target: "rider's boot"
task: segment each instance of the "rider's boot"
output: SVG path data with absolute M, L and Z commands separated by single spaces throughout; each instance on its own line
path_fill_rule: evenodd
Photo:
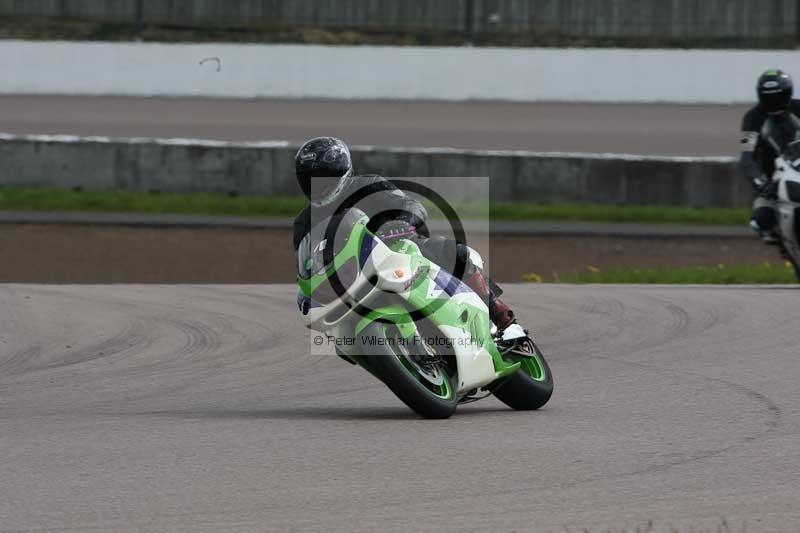
M 489 308 L 490 318 L 497 327 L 498 331 L 502 331 L 510 325 L 515 322 L 514 313 L 508 306 L 493 294 L 485 275 L 479 268 L 475 267 L 472 275 L 467 276 L 464 282 L 468 286 L 480 297 L 487 303 Z
M 751 228 L 759 235 L 764 243 L 770 245 L 777 245 L 780 239 L 777 233 L 778 223 L 778 217 L 773 201 L 760 197 L 754 201 L 754 209 L 750 223 Z
M 775 245 L 779 243 L 779 238 L 777 234 L 773 231 L 765 230 L 760 226 L 756 220 L 750 220 L 750 226 L 759 236 L 764 243 L 768 245 Z

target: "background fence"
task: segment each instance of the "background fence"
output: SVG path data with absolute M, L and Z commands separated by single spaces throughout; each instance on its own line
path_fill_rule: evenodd
M 668 46 L 792 47 L 798 43 L 798 0 L 410 0 L 395 1 L 373 0 L 0 0 L 0 16 L 51 17 L 87 19 L 118 23 L 142 23 L 183 27 L 225 27 L 310 26 L 388 31 L 417 31 L 462 33 L 464 40 L 478 43 L 497 35 L 523 36 L 522 44 Z

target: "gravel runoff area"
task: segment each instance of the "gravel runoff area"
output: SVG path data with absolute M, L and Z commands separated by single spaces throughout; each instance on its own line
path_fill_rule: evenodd
M 290 230 L 283 228 L 170 228 L 43 224 L 0 224 L 0 282 L 59 283 L 290 283 L 295 279 L 295 259 Z M 471 243 L 485 256 L 492 275 L 500 282 L 520 281 L 525 274 L 536 273 L 545 279 L 593 268 L 665 268 L 682 266 L 752 264 L 779 260 L 777 253 L 754 237 L 614 237 L 559 235 L 497 235 L 490 240 L 480 237 Z

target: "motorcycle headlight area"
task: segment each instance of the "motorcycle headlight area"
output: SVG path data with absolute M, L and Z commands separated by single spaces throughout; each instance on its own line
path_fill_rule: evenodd
M 356 259 L 352 257 L 344 262 L 339 268 L 331 272 L 326 281 L 319 285 L 313 293 L 314 300 L 322 304 L 329 304 L 341 298 L 354 283 L 358 274 Z

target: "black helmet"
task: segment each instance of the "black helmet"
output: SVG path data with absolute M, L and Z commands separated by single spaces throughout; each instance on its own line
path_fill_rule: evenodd
M 295 157 L 295 171 L 298 182 L 305 195 L 315 205 L 325 205 L 331 202 L 347 185 L 352 178 L 353 168 L 349 147 L 342 141 L 333 137 L 319 137 L 307 141 L 301 146 Z M 312 178 L 314 183 L 312 188 Z
M 780 70 L 775 69 L 766 71 L 758 78 L 757 91 L 759 102 L 764 111 L 770 114 L 774 114 L 782 112 L 787 109 L 791 101 L 793 94 L 793 83 L 789 75 Z

